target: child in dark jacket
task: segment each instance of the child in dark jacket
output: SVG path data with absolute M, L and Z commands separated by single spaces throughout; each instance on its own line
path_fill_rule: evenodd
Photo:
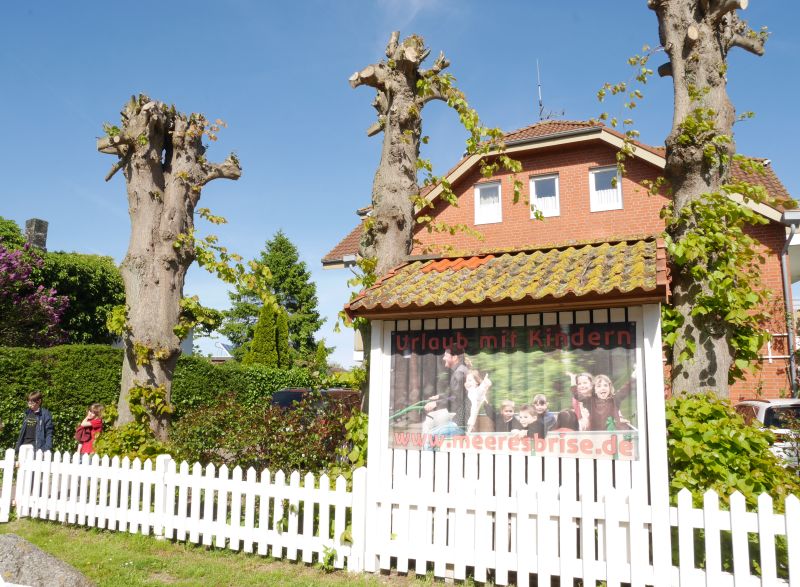
M 27 401 L 28 407 L 24 414 L 20 433 L 15 448 L 17 452 L 22 446 L 29 445 L 35 450 L 52 451 L 54 427 L 51 413 L 46 409 L 42 407 L 43 394 L 37 391 L 29 394 Z

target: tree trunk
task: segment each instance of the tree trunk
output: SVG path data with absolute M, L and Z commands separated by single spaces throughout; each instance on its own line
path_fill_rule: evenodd
M 129 102 L 122 111 L 122 128 L 108 127 L 107 136 L 98 140 L 98 151 L 119 156 L 107 177 L 107 181 L 121 168 L 125 174 L 131 229 L 129 246 L 121 267 L 127 302 L 127 328 L 124 335 L 125 353 L 119 402 L 119 426 L 135 420 L 130 405 L 131 390 L 137 387 L 161 392 L 168 407 L 170 401 L 172 377 L 180 351 L 180 340 L 173 330 L 180 322 L 184 282 L 187 270 L 195 258 L 193 239 L 193 217 L 203 184 L 217 178 L 238 179 L 241 172 L 237 159 L 231 155 L 222 165 L 205 162 L 202 138 L 216 130 L 201 115 L 193 114 L 188 117 L 161 103 L 141 95 Z M 151 427 L 157 438 L 166 439 L 169 411 L 157 408 L 145 399 L 142 403 L 149 417 Z
M 419 67 L 429 53 L 421 37 L 413 35 L 399 43 L 399 32 L 393 32 L 386 49 L 387 60 L 368 66 L 350 77 L 351 87 L 367 85 L 376 89 L 377 94 L 373 104 L 378 113 L 378 122 L 367 131 L 370 136 L 383 130 L 384 135 L 381 159 L 373 182 L 371 215 L 361 242 L 360 256 L 376 260 L 375 274 L 379 277 L 404 262 L 411 250 L 414 222 L 413 197 L 419 193 L 417 178 L 423 106 L 430 100 L 445 99 L 446 95 L 436 80 L 436 75 L 450 65 L 441 53 L 429 71 Z M 421 78 L 428 78 L 433 82 L 424 96 L 417 87 Z
M 734 108 L 728 97 L 726 86 L 727 54 L 731 47 L 738 46 L 758 54 L 763 53 L 763 37 L 750 32 L 736 14 L 736 8 L 746 8 L 747 0 L 649 0 L 648 4 L 657 14 L 661 42 L 670 60 L 669 67 L 659 68 L 660 73 L 672 76 L 674 87 L 674 109 L 672 130 L 667 138 L 665 177 L 673 190 L 675 218 L 693 202 L 702 200 L 705 194 L 718 192 L 728 178 L 731 158 L 735 151 L 733 138 Z M 704 285 L 683 268 L 672 266 L 672 303 L 683 318 L 673 350 L 672 375 L 672 391 L 696 393 L 710 389 L 722 396 L 728 396 L 728 374 L 734 358 L 730 343 L 731 329 L 721 317 L 713 315 L 692 316 L 691 311 L 698 296 L 706 292 Z M 670 235 L 677 244 L 693 222 L 689 219 L 669 227 Z M 698 129 L 686 123 L 697 121 L 699 117 L 712 121 L 713 128 Z M 693 341 L 696 348 L 693 358 L 680 361 L 681 354 L 687 347 Z M 720 136 L 729 137 L 729 141 L 713 141 Z M 713 156 L 706 150 L 713 145 Z

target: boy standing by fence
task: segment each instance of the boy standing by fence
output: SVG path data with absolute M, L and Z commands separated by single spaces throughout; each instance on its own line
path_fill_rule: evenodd
M 29 394 L 27 400 L 28 407 L 24 414 L 21 429 L 15 449 L 18 453 L 22 445 L 31 445 L 35 450 L 52 451 L 54 427 L 51 413 L 46 409 L 42 407 L 42 400 L 43 396 L 41 392 L 37 391 Z

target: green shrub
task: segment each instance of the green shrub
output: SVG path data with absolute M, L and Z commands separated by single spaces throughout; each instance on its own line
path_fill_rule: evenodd
M 668 437 L 668 456 L 671 478 L 670 485 L 672 502 L 676 502 L 678 492 L 684 487 L 691 492 L 696 506 L 701 506 L 703 493 L 709 489 L 715 490 L 726 504 L 730 494 L 737 490 L 743 494 L 749 507 L 756 507 L 758 496 L 764 491 L 772 496 L 777 510 L 783 511 L 785 497 L 792 493 L 800 494 L 800 480 L 768 450 L 774 439 L 773 433 L 746 424 L 740 415 L 734 412 L 729 402 L 709 393 L 694 395 L 676 395 L 666 402 Z
M 54 449 L 73 451 L 77 447 L 73 437 L 75 427 L 83 418 L 89 405 L 96 402 L 115 407 L 118 398 L 123 357 L 123 350 L 104 345 L 66 345 L 42 349 L 0 347 L 0 417 L 5 425 L 0 434 L 0 448 L 12 447 L 16 442 L 29 391 L 40 390 L 45 393 L 44 406 L 52 411 L 55 425 Z M 201 357 L 181 356 L 178 362 L 173 382 L 172 401 L 175 408 L 174 419 L 179 419 L 193 409 L 213 404 L 222 393 L 234 392 L 243 406 L 257 406 L 268 402 L 273 391 L 286 387 L 317 387 L 321 383 L 306 369 L 277 370 L 258 366 L 246 367 L 234 362 L 216 365 Z M 130 447 L 136 431 L 128 431 L 128 435 L 114 441 L 113 446 Z M 121 454 L 129 454 L 131 450 L 125 449 Z
M 29 392 L 39 390 L 44 393 L 44 406 L 52 412 L 55 427 L 54 450 L 75 450 L 77 445 L 73 437 L 75 427 L 83 418 L 89 405 L 96 402 L 111 405 L 116 404 L 120 384 L 122 360 L 122 350 L 103 345 L 67 345 L 42 349 L 0 347 L 0 379 L 2 386 L 0 397 L 0 417 L 6 425 L 0 434 L 0 446 L 7 448 L 15 445 L 26 406 L 26 397 Z
M 194 462 L 224 464 L 230 466 L 253 467 L 260 471 L 266 467 L 274 472 L 280 469 L 287 473 L 293 470 L 317 472 L 331 469 L 340 458 L 341 447 L 345 445 L 347 432 L 345 428 L 347 416 L 343 405 L 335 402 L 327 403 L 320 409 L 318 396 L 311 395 L 290 409 L 283 410 L 267 402 L 245 407 L 235 394 L 227 394 L 212 405 L 195 409 L 176 423 L 172 431 L 171 442 L 175 458 Z

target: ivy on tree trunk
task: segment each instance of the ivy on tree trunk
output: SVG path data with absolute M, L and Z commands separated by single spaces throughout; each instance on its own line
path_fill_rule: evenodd
M 97 141 L 99 152 L 115 155 L 117 159 L 106 177 L 108 182 L 119 169 L 125 175 L 131 230 L 129 246 L 121 267 L 127 301 L 127 315 L 123 335 L 125 354 L 118 410 L 118 426 L 132 422 L 137 412 L 146 411 L 152 430 L 159 439 L 165 439 L 170 411 L 171 382 L 180 350 L 181 317 L 184 280 L 188 269 L 196 255 L 193 238 L 195 210 L 204 185 L 215 178 L 238 179 L 242 173 L 238 160 L 231 154 L 222 164 L 211 164 L 205 158 L 204 136 L 214 140 L 217 127 L 198 114 L 186 115 L 161 102 L 140 95 L 132 98 L 121 111 L 121 126 L 104 125 L 106 135 Z M 139 403 L 133 409 L 128 400 L 132 397 Z
M 691 245 L 691 237 L 698 234 L 696 229 L 707 221 L 709 206 L 714 206 L 720 194 L 725 194 L 735 150 L 733 135 L 735 110 L 727 95 L 727 59 L 730 48 L 739 47 L 758 55 L 762 55 L 767 33 L 751 31 L 735 10 L 747 7 L 748 0 L 649 0 L 648 5 L 657 14 L 660 41 L 670 60 L 659 69 L 660 75 L 672 75 L 674 88 L 674 108 L 672 129 L 666 141 L 665 177 L 672 190 L 673 206 L 669 212 L 668 237 L 672 244 L 672 324 L 674 331 L 672 357 L 672 392 L 686 391 L 695 393 L 710 389 L 727 397 L 729 376 L 736 354 L 737 324 L 717 311 L 705 311 L 709 306 L 707 302 L 716 296 L 704 271 L 715 259 L 709 258 L 704 268 L 696 269 L 691 258 L 680 253 Z

